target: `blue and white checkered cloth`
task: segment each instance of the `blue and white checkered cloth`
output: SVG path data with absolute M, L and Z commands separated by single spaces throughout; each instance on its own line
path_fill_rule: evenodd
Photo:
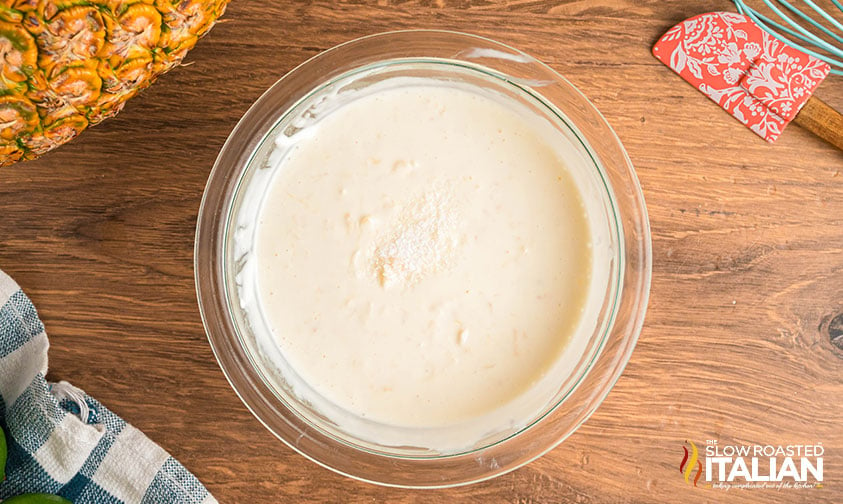
M 48 340 L 43 326 L 32 303 L 13 280 L 0 271 L 0 425 L 6 433 L 8 448 L 7 477 L 0 485 L 0 500 L 23 493 L 38 492 L 58 494 L 77 504 L 205 504 L 217 502 L 191 473 L 143 434 L 77 388 L 65 382 L 51 383 L 46 382 Z

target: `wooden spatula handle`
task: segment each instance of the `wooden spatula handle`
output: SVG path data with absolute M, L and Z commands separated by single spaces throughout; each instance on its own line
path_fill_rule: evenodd
M 797 124 L 806 129 L 835 146 L 839 149 L 843 150 L 843 115 L 813 95 L 808 100 L 800 111 L 793 120 Z

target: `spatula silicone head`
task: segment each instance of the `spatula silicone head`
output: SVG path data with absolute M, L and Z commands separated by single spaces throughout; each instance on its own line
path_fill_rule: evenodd
M 729 12 L 712 12 L 690 18 L 670 29 L 653 47 L 654 56 L 760 136 L 770 142 L 775 141 L 788 123 L 792 121 L 804 106 L 814 91 L 830 72 L 830 65 L 785 44 L 763 30 L 745 15 Z

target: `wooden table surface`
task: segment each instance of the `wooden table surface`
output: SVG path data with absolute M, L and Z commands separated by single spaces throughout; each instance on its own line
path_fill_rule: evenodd
M 50 380 L 69 379 L 138 427 L 195 472 L 221 502 L 477 502 L 843 502 L 843 154 L 792 125 L 775 145 L 766 144 L 654 59 L 649 46 L 670 26 L 701 11 L 734 9 L 729 1 L 627 0 L 357 0 L 351 1 L 233 0 L 224 21 L 187 57 L 191 64 L 172 72 L 132 101 L 122 113 L 41 160 L 0 170 L 0 267 L 15 278 L 36 303 L 51 338 Z M 645 327 L 626 371 L 597 413 L 565 443 L 532 464 L 494 480 L 462 488 L 426 492 L 383 488 L 343 478 L 304 459 L 272 436 L 246 410 L 223 377 L 207 343 L 196 304 L 192 263 L 195 219 L 207 175 L 228 133 L 253 101 L 280 76 L 315 53 L 355 37 L 388 30 L 431 27 L 469 31 L 495 38 L 527 51 L 559 71 L 591 98 L 620 136 L 637 170 L 649 209 L 654 253 L 652 292 Z M 678 472 L 684 440 L 766 444 L 824 443 L 825 488 L 805 490 L 719 490 L 688 487 Z M 843 111 L 843 78 L 831 76 L 816 94 Z

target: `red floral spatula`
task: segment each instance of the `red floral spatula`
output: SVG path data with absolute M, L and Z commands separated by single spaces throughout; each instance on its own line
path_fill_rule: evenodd
M 811 95 L 830 72 L 830 66 L 821 60 L 790 47 L 766 32 L 746 16 L 730 12 L 712 12 L 690 18 L 670 29 L 653 47 L 654 56 L 760 136 L 770 142 L 775 141 L 788 123 L 792 121 L 843 150 L 843 115 Z

